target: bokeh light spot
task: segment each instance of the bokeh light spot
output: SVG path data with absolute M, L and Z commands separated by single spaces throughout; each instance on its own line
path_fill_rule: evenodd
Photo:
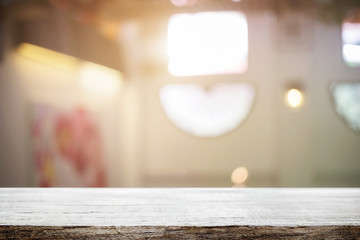
M 287 105 L 292 108 L 297 108 L 302 106 L 303 102 L 303 95 L 301 91 L 297 89 L 289 89 L 291 90 L 287 91 L 285 100 L 286 100 Z
M 249 174 L 247 168 L 243 167 L 237 167 L 232 173 L 231 177 L 231 181 L 235 184 L 239 184 L 244 183 L 247 179 Z

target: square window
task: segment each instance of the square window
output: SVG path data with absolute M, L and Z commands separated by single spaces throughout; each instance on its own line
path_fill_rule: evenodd
M 248 67 L 247 57 L 248 55 L 248 31 L 246 18 L 241 12 L 203 12 L 192 14 L 176 14 L 171 17 L 168 24 L 168 54 L 169 56 L 168 69 L 171 74 L 175 76 L 187 76 L 242 73 L 246 71 Z

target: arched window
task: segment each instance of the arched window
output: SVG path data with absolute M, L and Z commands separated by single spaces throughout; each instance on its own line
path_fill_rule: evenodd
M 210 89 L 206 91 L 200 84 L 169 84 L 162 87 L 160 91 L 160 100 L 166 114 L 173 123 L 182 130 L 193 135 L 203 137 L 215 137 L 226 133 L 234 129 L 246 118 L 250 111 L 254 99 L 255 91 L 253 87 L 246 83 L 218 83 Z

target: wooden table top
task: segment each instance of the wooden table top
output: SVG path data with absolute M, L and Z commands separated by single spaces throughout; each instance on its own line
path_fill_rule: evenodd
M 354 237 L 360 239 L 360 189 L 354 188 L 213 188 L 108 188 L 0 188 L 0 238 L 15 237 L 20 233 L 37 235 L 51 232 L 54 239 L 66 233 L 69 238 L 78 238 L 85 235 L 89 238 L 89 233 L 95 233 L 94 238 L 101 236 L 109 236 L 121 238 L 142 238 L 149 236 L 163 238 L 177 232 L 176 238 L 181 240 L 180 236 L 202 238 L 211 236 L 230 238 L 242 236 L 248 237 L 247 233 L 281 237 L 280 232 L 289 238 L 290 233 L 300 236 L 304 234 L 328 234 L 326 236 L 341 236 Z M 273 236 L 267 234 L 279 234 Z

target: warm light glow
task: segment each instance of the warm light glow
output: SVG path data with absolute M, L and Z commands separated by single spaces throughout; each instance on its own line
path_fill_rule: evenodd
M 235 129 L 249 114 L 255 94 L 255 90 L 251 85 L 244 83 L 226 83 L 214 85 L 210 90 L 205 90 L 201 85 L 195 84 L 172 84 L 162 87 L 160 94 L 161 103 L 164 108 L 166 114 L 173 123 L 182 130 L 193 135 L 203 137 L 212 137 L 219 136 Z
M 18 50 L 19 54 L 26 57 L 31 59 L 61 70 L 68 71 L 73 71 L 77 66 L 79 62 L 77 59 L 71 56 L 54 51 L 34 45 L 26 43 L 22 43 L 19 47 Z
M 121 75 L 119 71 L 96 64 L 87 62 L 82 65 L 80 72 L 80 82 L 82 87 L 87 93 L 104 96 L 104 97 L 108 97 L 112 96 L 116 94 L 119 88 L 121 79 Z
M 169 59 L 168 68 L 170 73 L 175 76 L 183 76 L 221 74 L 244 73 L 247 69 L 248 43 L 248 35 L 247 22 L 245 16 L 238 12 L 203 12 L 194 14 L 179 14 L 173 15 L 169 21 L 168 28 L 168 51 Z
M 92 95 L 98 95 L 104 97 L 114 96 L 119 89 L 120 82 L 122 77 L 120 72 L 110 68 L 93 63 L 79 60 L 79 59 L 54 51 L 23 42 L 18 49 L 19 54 L 47 65 L 66 71 L 70 71 L 75 72 L 79 70 L 80 84 L 84 91 Z
M 248 172 L 247 168 L 243 167 L 237 167 L 232 173 L 231 177 L 231 181 L 235 184 L 241 184 L 245 182 L 247 180 L 248 176 Z
M 360 65 L 360 23 L 356 23 L 344 22 L 342 28 L 343 50 L 343 57 L 348 66 L 353 67 L 359 67 Z
M 286 102 L 289 107 L 293 108 L 297 108 L 302 106 L 303 102 L 303 94 L 297 89 L 290 89 L 286 94 Z
M 198 0 L 170 0 L 173 5 L 178 7 L 191 6 L 195 5 L 197 1 Z

